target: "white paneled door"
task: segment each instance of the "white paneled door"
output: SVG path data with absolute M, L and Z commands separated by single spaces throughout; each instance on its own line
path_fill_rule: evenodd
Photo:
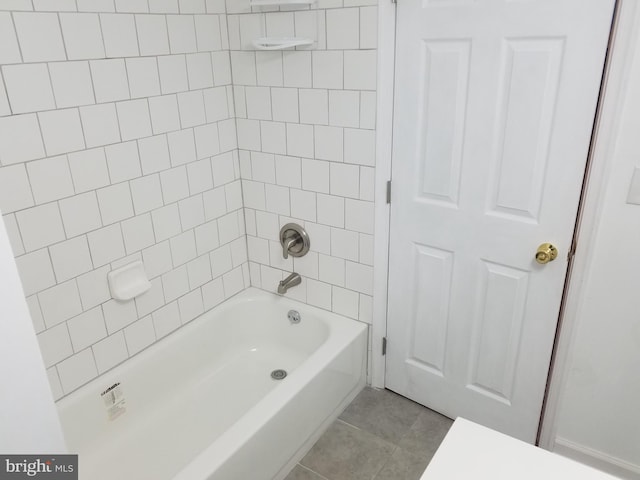
M 580 193 L 590 141 L 615 0 L 398 0 L 395 103 L 386 380 L 386 387 L 451 417 L 463 416 L 531 443 L 535 440 L 544 393 Z M 558 247 L 558 259 L 543 266 L 534 261 L 537 246 L 547 241 Z

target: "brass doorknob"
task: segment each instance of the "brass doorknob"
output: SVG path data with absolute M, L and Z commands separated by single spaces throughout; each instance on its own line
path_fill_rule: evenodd
M 542 243 L 538 248 L 535 257 L 536 261 L 540 264 L 545 264 L 556 259 L 558 252 L 557 248 L 553 245 L 549 243 Z

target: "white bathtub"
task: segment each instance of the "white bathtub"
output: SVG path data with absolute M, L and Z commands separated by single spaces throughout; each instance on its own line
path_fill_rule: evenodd
M 70 453 L 79 453 L 80 480 L 159 480 L 166 479 L 195 480 L 261 480 L 282 479 L 331 422 L 362 388 L 365 382 L 366 326 L 344 317 L 255 289 L 248 289 L 58 402 L 58 408 Z M 102 393 L 117 382 L 123 394 L 125 412 L 111 420 Z M 299 311 L 303 321 L 292 325 L 286 316 L 290 308 Z M 269 374 L 276 369 L 285 369 L 289 374 L 284 380 L 274 381 Z M 112 391 L 104 396 L 113 401 Z

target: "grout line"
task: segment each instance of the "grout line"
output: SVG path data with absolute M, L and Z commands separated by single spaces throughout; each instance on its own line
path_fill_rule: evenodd
M 129 98 L 128 100 L 134 100 L 133 96 L 131 92 L 131 83 L 128 65 L 127 58 L 122 58 L 125 72 L 125 77 L 127 81 L 127 86 Z M 136 57 L 139 58 L 141 57 Z
M 80 60 L 85 63 L 89 73 L 89 75 L 91 86 L 91 91 L 93 99 L 93 103 L 88 105 L 84 105 L 78 106 L 79 111 L 81 119 L 81 124 L 82 122 L 82 113 L 80 112 L 80 108 L 82 107 L 96 105 L 98 104 L 97 99 L 97 97 L 95 93 L 95 81 L 93 77 L 93 71 L 91 67 L 91 61 L 87 59 L 88 60 Z M 86 140 L 85 138 L 85 142 L 86 144 Z
M 322 475 L 308 467 L 307 467 L 300 463 L 297 463 L 296 466 L 298 466 L 301 468 L 311 472 L 323 480 L 329 480 L 328 478 Z
M 124 143 L 128 143 L 130 140 L 127 141 L 123 140 L 122 135 L 121 126 L 119 118 L 119 114 L 117 106 L 117 103 L 126 101 L 130 101 L 128 100 L 122 100 L 120 101 L 116 101 L 112 102 L 116 118 L 116 125 L 117 123 L 119 142 L 110 145 L 118 145 Z M 105 155 L 106 153 L 106 145 L 105 147 Z
M 191 15 L 193 26 L 193 31 L 194 33 L 196 46 L 195 47 L 195 52 L 191 52 L 192 54 L 196 54 L 200 52 L 200 46 L 198 40 L 197 28 L 195 19 L 196 15 L 202 15 L 200 14 L 193 14 Z
M 61 22 L 60 13 L 61 12 L 55 12 L 56 17 L 58 25 L 60 31 L 60 35 L 62 42 L 64 52 L 65 56 L 65 61 L 69 61 L 71 60 L 69 57 L 67 49 L 66 43 L 64 40 L 64 35 Z
M 98 18 L 98 25 L 104 53 L 104 59 L 108 59 L 111 57 L 108 57 L 107 53 L 105 37 L 102 24 L 102 13 L 93 13 L 94 16 L 95 14 Z
M 22 47 L 21 43 L 19 39 L 17 26 L 16 25 L 14 16 L 16 12 L 10 11 L 12 12 L 9 12 L 15 35 L 16 43 L 18 47 L 20 58 L 20 64 L 24 64 L 24 55 L 22 51 Z M 8 92 L 7 95 L 8 97 Z

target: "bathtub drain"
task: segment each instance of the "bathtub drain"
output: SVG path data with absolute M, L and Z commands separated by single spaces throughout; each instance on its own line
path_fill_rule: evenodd
M 287 375 L 286 371 L 282 369 L 277 369 L 271 372 L 271 378 L 275 380 L 280 380 L 284 379 Z

